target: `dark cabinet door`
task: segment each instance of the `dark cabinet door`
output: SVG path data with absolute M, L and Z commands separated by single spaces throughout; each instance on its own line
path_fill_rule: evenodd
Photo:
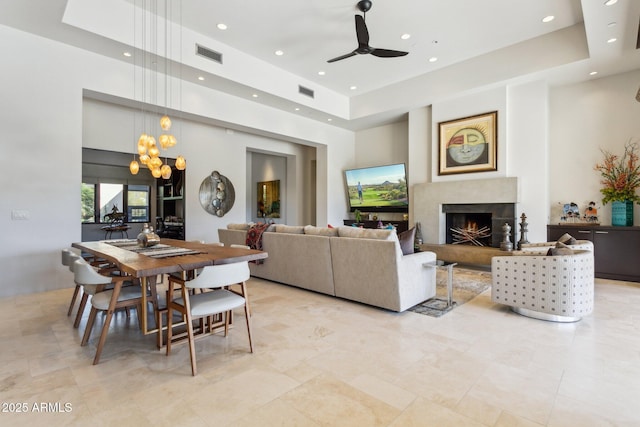
M 556 241 L 563 235 L 567 233 L 579 240 L 589 240 L 593 241 L 593 232 L 592 228 L 588 227 L 579 227 L 573 226 L 569 227 L 557 226 L 548 226 L 548 241 Z
M 640 233 L 635 230 L 617 230 L 607 229 L 605 230 L 594 230 L 593 234 L 595 251 L 595 269 L 598 277 L 623 280 L 632 280 L 636 281 L 640 280 Z

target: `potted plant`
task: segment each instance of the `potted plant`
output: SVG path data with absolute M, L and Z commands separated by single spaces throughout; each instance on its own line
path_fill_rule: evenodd
M 637 195 L 636 191 L 640 185 L 640 169 L 638 152 L 638 143 L 629 141 L 625 146 L 624 154 L 620 157 L 606 150 L 601 150 L 604 156 L 603 162 L 596 164 L 595 169 L 601 173 L 601 183 L 603 186 L 600 190 L 603 196 L 602 201 L 603 205 L 611 201 L 612 207 L 612 225 L 616 225 L 629 226 L 633 225 L 633 204 L 640 202 L 640 196 Z
M 362 218 L 362 214 L 360 210 L 357 209 L 354 211 L 356 223 L 361 223 Z

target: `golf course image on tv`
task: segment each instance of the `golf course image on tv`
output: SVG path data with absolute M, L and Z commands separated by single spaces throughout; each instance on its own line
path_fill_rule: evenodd
M 351 211 L 358 209 L 362 211 L 406 211 L 408 207 L 408 194 L 405 164 L 391 164 L 382 166 L 345 170 L 345 176 L 349 205 Z

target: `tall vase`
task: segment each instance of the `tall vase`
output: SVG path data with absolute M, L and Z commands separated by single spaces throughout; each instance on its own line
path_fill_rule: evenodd
M 612 226 L 633 226 L 634 220 L 633 201 L 613 201 L 612 204 Z

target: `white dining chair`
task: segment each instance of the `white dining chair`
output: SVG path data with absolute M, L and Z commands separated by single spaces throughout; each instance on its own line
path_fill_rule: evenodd
M 82 347 L 88 343 L 96 316 L 98 311 L 104 311 L 106 315 L 93 363 L 94 365 L 98 363 L 105 343 L 111 320 L 116 309 L 136 307 L 139 326 L 141 326 L 140 319 L 142 312 L 142 295 L 140 286 L 123 286 L 124 282 L 132 278 L 124 276 L 105 276 L 99 273 L 89 264 L 82 260 L 76 260 L 74 264 L 74 281 L 83 286 L 86 294 L 88 289 L 92 292 L 91 309 L 81 344 Z M 113 285 L 113 289 L 104 290 L 107 285 Z
M 61 261 L 62 265 L 66 267 L 73 273 L 72 269 L 72 265 L 75 260 L 80 258 L 80 256 L 70 248 L 66 248 L 61 250 Z M 75 288 L 72 296 L 67 315 L 70 316 L 76 301 L 77 297 L 80 292 L 82 287 L 75 283 Z
M 246 296 L 246 282 L 250 277 L 248 262 L 241 262 L 204 267 L 200 275 L 193 279 L 184 281 L 173 277 L 169 277 L 169 286 L 167 306 L 167 338 L 166 355 L 170 354 L 172 345 L 173 325 L 173 311 L 179 311 L 186 319 L 187 333 L 191 362 L 192 373 L 194 377 L 197 373 L 193 320 L 217 315 L 224 314 L 224 337 L 228 335 L 229 324 L 232 310 L 240 307 L 244 307 L 249 342 L 250 352 L 253 352 L 250 323 L 250 318 L 246 298 L 224 288 L 230 285 L 240 283 Z M 210 334 L 216 331 L 211 325 L 207 328 L 201 323 L 199 335 Z M 173 292 L 175 284 L 179 285 L 180 298 L 174 299 Z M 188 291 L 197 289 L 212 289 L 201 293 L 192 294 Z

